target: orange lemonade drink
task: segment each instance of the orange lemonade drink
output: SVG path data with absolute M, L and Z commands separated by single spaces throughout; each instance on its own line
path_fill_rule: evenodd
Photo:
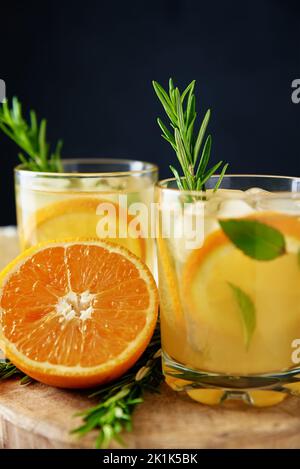
M 41 173 L 23 170 L 21 166 L 17 168 L 15 173 L 16 185 L 16 202 L 18 226 L 21 249 L 23 250 L 38 243 L 69 238 L 77 238 L 108 239 L 127 248 L 141 259 L 153 270 L 155 266 L 155 252 L 154 239 L 150 237 L 151 223 L 148 218 L 150 211 L 150 205 L 153 200 L 154 184 L 157 179 L 157 167 L 151 164 L 134 161 L 105 159 L 107 160 L 63 160 L 63 173 Z
M 300 341 L 300 214 L 299 179 L 283 178 L 225 176 L 221 189 L 215 192 L 208 188 L 204 193 L 178 191 L 172 180 L 160 181 L 158 189 L 159 216 L 158 239 L 158 256 L 163 358 L 163 367 L 167 382 L 173 389 L 187 392 L 193 399 L 210 404 L 216 404 L 228 399 L 238 399 L 257 405 L 271 405 L 281 401 L 289 392 L 297 392 L 300 357 L 299 349 Z

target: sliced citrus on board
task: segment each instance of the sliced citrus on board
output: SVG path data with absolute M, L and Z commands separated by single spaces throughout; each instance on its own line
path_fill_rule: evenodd
M 277 213 L 264 212 L 251 215 L 246 219 L 254 219 L 277 229 L 284 235 L 286 244 L 286 253 L 270 261 L 256 260 L 246 255 L 229 240 L 221 229 L 209 234 L 201 248 L 194 251 L 187 260 L 183 274 L 183 294 L 186 301 L 186 321 L 190 342 L 180 361 L 186 363 L 191 363 L 199 369 L 231 374 L 252 374 L 278 371 L 294 366 L 291 360 L 293 339 L 300 337 L 300 267 L 299 260 L 300 238 L 300 223 L 299 218 Z M 233 292 L 233 285 L 237 293 L 244 292 L 245 315 L 251 313 L 249 306 L 251 300 L 255 314 L 255 323 L 249 343 L 245 345 L 245 335 L 243 329 L 243 320 L 239 305 Z
M 116 214 L 115 220 L 111 220 L 112 226 L 115 223 L 117 235 L 119 226 L 128 230 L 128 237 L 122 237 L 116 236 L 115 238 L 109 237 L 109 241 L 116 243 L 128 249 L 144 261 L 146 260 L 146 250 L 145 239 L 141 237 L 135 237 L 130 231 L 130 221 L 134 218 L 121 210 L 118 205 L 108 200 L 100 199 L 92 197 L 80 197 L 56 202 L 46 206 L 36 211 L 29 222 L 28 226 L 24 227 L 24 239 L 21 240 L 21 248 L 25 249 L 40 242 L 44 242 L 55 239 L 79 238 L 107 238 L 106 233 L 107 227 L 102 227 L 101 220 L 105 216 L 107 220 Z M 111 204 L 111 212 L 104 213 L 99 210 L 102 204 Z
M 60 387 L 72 388 L 89 387 L 107 382 L 121 375 L 134 364 L 148 345 L 157 320 L 158 304 L 157 288 L 149 270 L 137 257 L 124 248 L 105 241 L 81 241 L 55 242 L 36 246 L 25 251 L 4 269 L 0 275 L 1 338 L 8 358 L 20 369 L 30 376 L 44 383 Z

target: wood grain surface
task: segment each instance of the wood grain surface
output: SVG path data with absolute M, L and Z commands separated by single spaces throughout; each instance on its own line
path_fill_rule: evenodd
M 134 415 L 134 431 L 123 435 L 127 448 L 300 448 L 300 399 L 292 396 L 278 406 L 262 409 L 251 408 L 241 404 L 229 403 L 221 407 L 204 406 L 174 392 L 164 384 L 159 395 L 147 395 L 144 403 L 138 407 Z M 93 433 L 82 439 L 70 434 L 71 429 L 79 425 L 81 421 L 79 417 L 74 417 L 75 413 L 86 408 L 92 403 L 83 392 L 73 392 L 56 389 L 37 383 L 24 387 L 20 386 L 17 380 L 10 380 L 0 384 L 0 448 L 93 448 L 95 438 Z M 117 448 L 118 444 L 113 444 L 111 448 Z

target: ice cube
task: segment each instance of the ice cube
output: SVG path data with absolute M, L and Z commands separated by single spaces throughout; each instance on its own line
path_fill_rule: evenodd
M 219 226 L 216 217 L 208 214 L 206 210 L 206 202 L 199 201 L 195 204 L 187 204 L 183 212 L 174 212 L 171 227 L 170 241 L 173 254 L 176 260 L 181 263 L 185 262 L 190 253 L 194 250 L 198 249 L 202 246 L 206 236 L 211 232 L 219 228 Z
M 259 199 L 257 199 L 256 204 L 257 209 L 261 210 L 268 211 L 283 213 L 289 215 L 296 215 L 300 216 L 300 201 L 299 197 L 294 199 L 290 196 L 287 195 L 286 197 L 282 196 L 281 197 L 275 196 L 270 195 L 270 197 L 266 197 Z
M 218 214 L 218 218 L 233 218 L 246 216 L 256 212 L 250 204 L 243 200 L 235 200 L 231 199 L 233 200 L 227 200 L 221 203 L 221 205 Z
M 250 196 L 260 194 L 266 192 L 267 192 L 267 191 L 261 188 L 257 187 L 252 187 L 254 188 L 251 188 L 245 191 L 245 193 L 248 195 L 252 195 Z
M 26 185 L 27 188 L 35 190 L 46 191 L 50 191 L 54 190 L 55 191 L 67 190 L 69 188 L 70 184 L 70 180 L 65 178 L 56 177 L 50 178 L 52 177 L 36 177 L 33 182 L 28 180 L 28 186 Z
M 219 189 L 216 192 L 210 191 L 211 193 L 210 195 L 213 197 L 217 197 L 223 199 L 244 199 L 245 197 L 245 191 L 233 189 Z
M 234 218 L 247 216 L 255 212 L 254 208 L 245 199 L 245 192 L 237 190 L 218 190 L 215 194 L 211 191 L 207 191 L 207 201 L 199 201 L 195 204 L 191 203 L 186 205 L 184 213 L 181 212 L 177 206 L 177 212 L 173 211 L 170 241 L 174 258 L 180 263 L 184 263 L 191 252 L 195 249 L 201 248 L 207 236 L 214 231 L 219 230 L 220 226 L 218 222 L 218 218 Z M 170 210 L 171 204 L 171 200 L 165 201 L 162 212 L 163 214 Z M 196 213 L 195 209 L 196 204 L 198 209 Z

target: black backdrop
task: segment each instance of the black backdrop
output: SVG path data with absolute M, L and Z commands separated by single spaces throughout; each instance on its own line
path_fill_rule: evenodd
M 155 79 L 165 84 L 172 75 L 179 85 L 183 86 L 193 79 L 197 79 L 197 96 L 202 115 L 208 106 L 212 109 L 211 131 L 213 138 L 213 159 L 224 159 L 230 163 L 231 172 L 268 173 L 300 176 L 299 153 L 300 104 L 293 104 L 291 100 L 291 81 L 300 77 L 300 2 L 296 0 L 206 1 L 197 0 L 123 1 L 21 1 L 0 2 L 0 77 L 6 81 L 8 96 L 16 95 L 22 100 L 25 108 L 32 107 L 49 121 L 49 141 L 64 138 L 63 156 L 100 156 L 125 157 L 156 162 L 161 168 L 161 176 L 169 176 L 168 165 L 176 160 L 167 143 L 162 140 L 154 118 L 162 112 L 152 91 L 151 80 Z M 0 226 L 15 222 L 14 214 L 12 169 L 17 162 L 16 147 L 0 133 L 0 201 L 1 211 Z

